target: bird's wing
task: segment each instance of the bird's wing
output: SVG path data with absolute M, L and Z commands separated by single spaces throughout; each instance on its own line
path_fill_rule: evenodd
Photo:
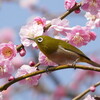
M 67 50 L 68 50 L 77 54 L 84 57 L 89 60 L 90 60 L 82 51 L 70 44 L 65 42 L 64 40 L 64 42 L 60 42 L 59 47 L 61 49 L 66 51 Z

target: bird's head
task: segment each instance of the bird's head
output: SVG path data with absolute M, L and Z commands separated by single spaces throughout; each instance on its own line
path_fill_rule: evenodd
M 36 42 L 36 43 L 41 51 L 45 54 L 46 53 L 51 53 L 57 50 L 58 46 L 58 40 L 48 36 L 42 35 L 43 36 L 39 36 L 37 37 L 32 39 L 30 38 L 27 39 L 32 40 L 35 42 Z

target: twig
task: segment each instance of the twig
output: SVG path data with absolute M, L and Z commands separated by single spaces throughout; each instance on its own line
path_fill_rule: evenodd
M 37 67 L 41 64 L 39 62 L 32 67 Z
M 77 3 L 74 7 L 64 13 L 59 17 L 57 18 L 60 18 L 62 20 L 63 19 L 75 10 L 79 8 L 81 5 L 81 3 Z M 49 28 L 51 25 L 51 23 L 50 23 L 46 24 L 46 26 L 44 28 L 44 32 L 49 29 Z M 17 50 L 20 50 L 21 47 L 25 47 L 21 44 L 17 47 Z
M 85 91 L 74 98 L 71 100 L 78 100 L 82 97 L 89 92 L 90 92 L 90 88 L 89 88 L 86 90 Z M 96 87 L 100 85 L 100 82 L 98 82 L 94 85 L 92 85 Z
M 34 76 L 40 74 L 47 72 L 46 70 L 40 70 L 35 72 L 34 72 L 24 75 L 20 77 L 16 78 L 13 80 L 5 84 L 0 87 L 0 91 L 6 90 L 8 87 L 15 83 L 28 77 Z M 80 69 L 89 70 L 96 71 L 100 72 L 100 68 L 92 67 L 85 66 L 81 65 L 76 65 L 75 68 Z M 71 65 L 62 65 L 60 66 L 54 67 L 47 69 L 50 71 L 54 71 L 63 69 L 72 68 L 74 67 Z M 74 100 L 76 100 L 75 98 Z
M 17 46 L 16 49 L 18 51 L 22 48 L 24 48 L 23 44 L 21 44 Z
M 59 17 L 57 18 L 60 18 L 62 20 L 63 19 L 75 10 L 79 8 L 81 5 L 81 3 L 79 3 L 74 6 L 74 7 L 67 11 Z M 48 28 L 52 25 L 50 23 L 48 24 L 44 27 L 44 31 L 48 30 Z

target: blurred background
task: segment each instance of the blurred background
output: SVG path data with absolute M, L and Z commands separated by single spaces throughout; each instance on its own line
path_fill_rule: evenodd
M 39 85 L 37 86 L 19 85 L 21 84 L 17 83 L 8 88 L 8 90 L 4 92 L 4 100 L 70 100 L 88 88 L 93 84 L 99 81 L 100 78 L 98 77 L 100 74 L 97 72 L 91 71 L 87 71 L 76 69 L 64 69 L 47 74 L 43 74 L 40 80 L 39 81 Z M 57 17 L 62 14 L 66 11 L 64 7 L 64 0 L 0 0 L 0 43 L 8 41 L 12 41 L 17 45 L 21 44 L 19 34 L 20 28 L 24 25 L 31 19 L 37 16 L 44 17 L 49 20 L 50 20 Z M 92 31 L 96 32 L 97 36 L 96 40 L 91 42 L 87 45 L 80 48 L 86 55 L 90 57 L 94 60 L 100 63 L 100 29 L 98 28 Z M 33 51 L 32 47 L 28 47 L 30 48 L 25 48 L 27 53 L 24 57 L 22 57 L 18 55 L 17 56 L 13 61 L 13 63 L 15 67 L 15 69 L 18 69 L 21 65 L 26 64 L 28 64 L 30 60 L 32 60 L 36 62 L 38 62 L 38 51 L 36 50 Z M 82 12 L 78 14 L 72 13 L 66 17 L 69 21 L 71 26 L 79 25 L 84 26 L 86 25 L 86 19 L 84 16 L 85 12 L 81 11 Z M 99 95 L 100 93 L 100 88 L 98 87 L 94 93 L 89 93 L 92 95 Z M 6 81 L 6 79 L 0 79 L 0 85 L 4 84 Z

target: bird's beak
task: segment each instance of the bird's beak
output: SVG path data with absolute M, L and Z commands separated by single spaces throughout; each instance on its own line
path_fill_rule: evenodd
M 27 39 L 35 41 L 35 39 L 33 38 L 27 38 Z

